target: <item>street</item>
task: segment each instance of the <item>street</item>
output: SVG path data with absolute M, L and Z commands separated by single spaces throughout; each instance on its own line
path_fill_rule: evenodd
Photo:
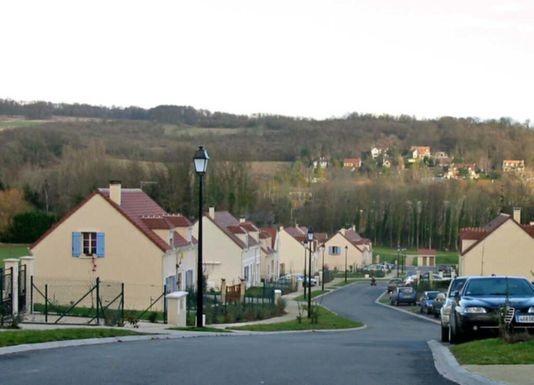
M 0 384 L 18 385 L 27 384 L 49 385 L 54 384 L 167 384 L 216 385 L 261 384 L 269 385 L 312 384 L 322 385 L 335 384 L 383 384 L 387 385 L 452 384 L 437 374 L 426 341 L 439 338 L 439 326 L 373 303 L 384 288 L 384 284 L 375 287 L 362 283 L 343 288 L 318 300 L 324 305 L 343 316 L 364 322 L 368 326 L 365 330 L 315 333 L 311 332 L 267 335 L 236 335 L 122 343 L 47 350 L 0 357 Z

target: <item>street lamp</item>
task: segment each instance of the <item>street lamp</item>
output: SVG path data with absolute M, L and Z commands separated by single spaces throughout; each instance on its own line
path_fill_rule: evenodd
M 198 230 L 198 239 L 197 284 L 197 302 L 196 321 L 197 327 L 203 328 L 203 250 L 203 181 L 207 168 L 209 157 L 207 151 L 200 145 L 193 158 L 194 162 L 195 171 L 199 179 L 199 214 L 198 218 L 199 223 Z
M 396 265 L 397 271 L 397 278 L 399 278 L 399 274 L 400 258 L 400 245 L 398 245 L 397 250 L 397 258 L 396 263 L 397 267 Z
M 325 288 L 324 290 L 325 270 L 324 258 L 325 254 L 325 247 L 324 243 L 321 247 L 322 253 L 322 277 L 321 281 L 322 285 L 322 292 L 324 292 Z
M 347 246 L 345 246 L 345 283 L 347 283 L 347 254 L 349 250 L 349 247 Z
M 307 238 L 305 238 L 303 244 L 304 242 L 304 263 L 303 280 L 302 282 L 303 286 L 304 294 L 303 292 L 304 298 L 305 300 L 306 298 L 306 282 L 307 268 L 306 264 L 307 254 L 306 250 Z
M 307 239 L 309 246 L 309 254 L 308 267 L 309 271 L 308 280 L 308 318 L 311 318 L 311 279 L 312 271 L 311 267 L 312 253 L 312 245 L 314 237 L 313 231 L 311 227 L 309 227 L 308 230 L 307 235 Z

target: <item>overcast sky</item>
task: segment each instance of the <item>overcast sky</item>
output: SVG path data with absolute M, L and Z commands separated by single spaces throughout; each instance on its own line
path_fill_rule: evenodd
M 393 0 L 329 1 L 301 0 L 235 1 L 227 0 L 199 1 L 153 0 L 137 1 L 13 0 L 0 3 L 0 97 L 22 100 L 44 100 L 60 102 L 85 102 L 90 104 L 151 107 L 160 104 L 192 105 L 197 108 L 249 114 L 259 112 L 322 118 L 342 115 L 351 112 L 406 114 L 429 118 L 445 115 L 491 118 L 505 116 L 521 121 L 534 118 L 534 1 L 492 0 Z

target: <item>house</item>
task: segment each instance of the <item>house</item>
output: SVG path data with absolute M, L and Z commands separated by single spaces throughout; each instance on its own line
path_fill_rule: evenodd
M 521 225 L 521 209 L 515 208 L 512 216 L 502 213 L 484 227 L 470 228 L 464 228 L 460 230 L 461 250 L 459 265 L 459 275 L 511 275 L 524 276 L 532 281 L 534 272 L 534 225 Z
M 297 225 L 294 227 L 289 227 L 285 228 L 282 226 L 279 227 L 278 236 L 278 243 L 279 265 L 280 276 L 289 274 L 293 275 L 302 274 L 304 273 L 304 266 L 308 264 L 309 252 L 309 245 L 306 240 L 307 232 L 308 231 L 307 227 L 302 227 Z M 317 257 L 317 242 L 316 238 L 311 246 L 312 252 L 312 273 L 318 272 Z
M 345 158 L 343 162 L 343 168 L 348 169 L 352 170 L 350 171 L 355 171 L 355 170 L 360 168 L 361 166 L 361 159 L 360 157 L 356 157 L 354 158 Z
M 448 168 L 447 172 L 444 174 L 444 178 L 449 179 L 479 179 L 479 173 L 477 168 L 476 163 L 459 163 L 457 164 L 451 164 Z
M 260 281 L 261 269 L 260 231 L 252 222 L 248 222 L 243 219 L 239 220 L 227 211 L 215 211 L 215 207 L 209 207 L 208 214 L 203 216 L 203 262 L 208 288 L 220 289 L 221 280 L 225 279 L 227 285 L 235 285 L 244 280 L 247 287 L 259 285 Z M 194 226 L 194 234 L 198 234 L 198 220 Z
M 388 159 L 384 159 L 382 162 L 382 167 L 387 168 L 391 168 L 391 161 Z
M 411 266 L 415 265 L 421 267 L 432 267 L 436 266 L 436 250 L 432 249 L 417 249 L 416 254 L 406 255 L 406 265 Z
M 444 151 L 437 151 L 431 156 L 436 160 L 445 159 L 449 159 L 449 155 Z
M 524 160 L 503 160 L 502 166 L 503 172 L 515 172 L 520 173 L 524 172 L 525 168 L 525 164 Z
M 168 292 L 194 285 L 196 281 L 195 271 L 197 251 L 196 241 L 193 237 L 191 224 L 187 218 L 177 214 L 169 214 L 140 189 L 122 188 L 121 183 L 114 180 L 107 188 L 98 189 L 70 211 L 32 245 L 30 249 L 35 258 L 35 281 L 48 285 L 49 296 L 61 304 L 67 300 L 66 295 L 79 295 L 76 288 L 86 288 L 98 278 L 103 282 L 124 283 L 125 308 L 143 310 L 153 301 L 161 296 L 165 285 Z M 53 291 L 58 287 L 57 282 L 74 282 L 69 291 Z M 153 309 L 162 309 L 163 305 L 161 300 Z M 76 298 L 68 297 L 69 301 Z
M 278 244 L 278 232 L 276 228 L 272 227 L 260 228 L 260 236 L 259 234 L 261 249 L 261 278 L 268 282 L 276 281 L 279 277 L 279 267 Z
M 427 157 L 430 157 L 431 155 L 430 147 L 428 146 L 411 146 L 410 151 L 411 159 L 416 160 L 421 160 Z
M 384 152 L 388 151 L 387 150 L 387 149 L 380 148 L 375 146 L 376 147 L 371 148 L 370 152 L 372 159 L 375 159 Z
M 324 242 L 325 260 L 325 265 L 330 269 L 335 269 L 341 271 L 345 271 L 345 255 L 347 258 L 347 268 L 352 271 L 372 263 L 372 244 L 370 240 L 361 237 L 355 230 L 354 226 L 348 229 L 342 228 L 334 235 Z
M 323 156 L 320 157 L 312 162 L 312 165 L 314 169 L 324 169 L 328 168 L 329 164 L 329 162 L 327 158 Z

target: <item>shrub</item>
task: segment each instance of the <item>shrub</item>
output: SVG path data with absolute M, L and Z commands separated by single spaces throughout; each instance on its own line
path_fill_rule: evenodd
M 158 316 L 158 312 L 157 312 L 153 311 L 155 312 L 150 312 L 148 316 L 148 318 L 149 322 L 154 323 L 157 321 Z

